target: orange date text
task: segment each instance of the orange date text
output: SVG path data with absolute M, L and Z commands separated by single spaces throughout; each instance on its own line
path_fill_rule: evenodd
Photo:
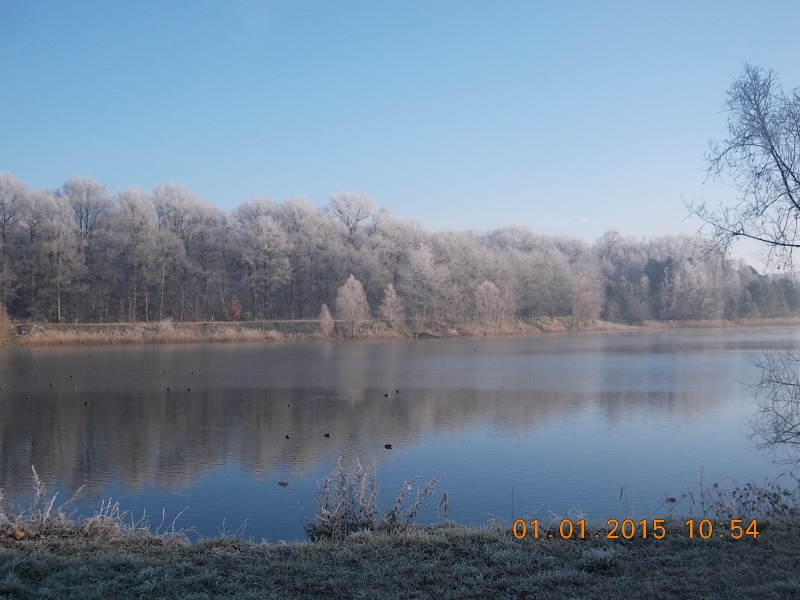
M 595 538 L 603 538 L 611 540 L 651 539 L 662 540 L 667 536 L 666 519 L 644 519 L 640 520 L 628 519 L 621 520 L 615 519 L 606 520 L 606 528 L 602 530 L 588 529 L 585 519 L 576 520 L 564 519 L 557 523 L 552 523 L 546 527 L 541 526 L 538 519 L 527 521 L 518 518 L 513 524 L 512 531 L 515 538 L 579 540 Z M 690 519 L 684 522 L 684 532 L 690 539 L 698 538 L 706 540 L 714 537 L 738 540 L 749 537 L 755 540 L 759 534 L 756 520 L 747 521 L 740 519 L 731 519 L 727 521 L 713 521 L 709 519 L 696 520 Z

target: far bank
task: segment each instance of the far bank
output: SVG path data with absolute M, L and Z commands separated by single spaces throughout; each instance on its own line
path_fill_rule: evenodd
M 800 326 L 800 317 L 761 319 L 682 321 L 648 321 L 638 325 L 633 325 L 597 320 L 578 322 L 570 318 L 519 319 L 500 323 L 467 322 L 456 325 L 437 323 L 409 323 L 405 326 L 392 329 L 380 323 L 366 324 L 353 336 L 338 321 L 332 333 L 326 335 L 322 321 L 314 319 L 306 320 L 280 320 L 221 322 L 175 322 L 167 320 L 157 322 L 60 324 L 48 323 L 8 323 L 1 338 L 3 345 L 32 346 L 68 346 L 189 343 L 257 343 L 312 340 L 441 338 L 522 335 L 586 331 L 639 331 L 669 329 L 730 328 L 773 326 L 793 327 Z

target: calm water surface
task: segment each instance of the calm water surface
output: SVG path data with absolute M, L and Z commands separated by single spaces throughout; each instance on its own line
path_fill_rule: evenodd
M 300 517 L 313 518 L 315 485 L 335 466 L 338 457 L 376 467 L 383 505 L 388 508 L 404 480 L 420 475 L 424 481 L 442 475 L 432 505 L 447 491 L 452 519 L 471 526 L 528 516 L 544 518 L 576 508 L 595 521 L 629 514 L 646 517 L 658 511 L 666 497 L 699 490 L 699 483 L 762 481 L 787 469 L 754 450 L 747 436 L 747 419 L 756 411 L 751 391 L 744 385 L 756 374 L 749 359 L 763 349 L 800 344 L 799 329 L 763 328 L 642 332 L 561 334 L 515 338 L 233 345 L 228 344 L 50 349 L 4 349 L 0 353 L 0 484 L 8 504 L 30 499 L 32 464 L 52 491 L 61 490 L 64 499 L 80 486 L 86 486 L 75 506 L 80 512 L 93 512 L 110 497 L 137 516 L 148 513 L 154 526 L 179 516 L 176 525 L 209 537 L 245 525 L 244 534 L 257 540 L 304 539 Z M 433 523 L 438 515 L 430 508 L 418 520 Z

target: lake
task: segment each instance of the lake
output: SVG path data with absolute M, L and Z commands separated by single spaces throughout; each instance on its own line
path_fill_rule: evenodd
M 644 518 L 665 513 L 664 498 L 692 492 L 698 501 L 700 484 L 762 482 L 788 469 L 753 449 L 746 426 L 756 407 L 748 383 L 757 373 L 750 360 L 763 349 L 799 345 L 800 330 L 783 328 L 713 329 L 552 334 L 521 337 L 257 344 L 203 344 L 123 347 L 7 348 L 0 350 L 0 479 L 5 505 L 28 502 L 32 493 L 31 464 L 61 501 L 85 485 L 74 506 L 79 513 L 92 513 L 111 497 L 138 519 L 146 513 L 155 527 L 163 520 L 205 536 L 237 531 L 256 540 L 305 539 L 300 518 L 313 519 L 315 487 L 334 467 L 339 456 L 376 468 L 383 506 L 388 508 L 405 480 L 420 476 L 424 482 L 441 475 L 431 506 L 447 491 L 451 519 L 477 527 L 494 519 L 507 524 L 520 517 L 545 519 L 576 509 L 595 522 L 628 514 Z M 435 523 L 440 517 L 428 507 L 417 522 Z M 687 499 L 675 510 L 686 515 L 691 508 Z

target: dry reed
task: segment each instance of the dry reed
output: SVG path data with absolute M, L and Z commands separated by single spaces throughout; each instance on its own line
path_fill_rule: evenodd
M 800 515 L 800 479 L 792 473 L 784 473 L 772 481 L 766 481 L 762 487 L 751 482 L 728 489 L 716 483 L 704 489 L 701 483 L 700 498 L 701 509 L 704 515 L 709 515 L 719 519 L 781 517 L 791 517 Z
M 306 533 L 312 541 L 327 539 L 339 540 L 355 533 L 365 531 L 395 533 L 406 530 L 423 506 L 424 501 L 432 495 L 439 476 L 418 489 L 416 497 L 411 506 L 407 507 L 414 483 L 420 479 L 419 477 L 406 481 L 398 494 L 392 508 L 382 517 L 378 507 L 378 490 L 374 469 L 368 474 L 357 459 L 351 468 L 346 469 L 340 456 L 334 469 L 318 486 L 315 500 L 316 512 L 313 523 L 304 522 L 303 526 Z
M 283 340 L 285 336 L 277 331 L 260 327 L 245 327 L 241 325 L 198 323 L 175 323 L 170 320 L 164 320 L 154 324 L 123 324 L 64 326 L 35 324 L 26 327 L 24 334 L 18 336 L 16 343 L 23 346 L 121 345 L 211 342 L 269 342 Z
M 3 336 L 4 323 L 0 314 L 0 344 L 15 344 L 23 346 L 121 345 L 212 342 L 268 342 L 294 340 L 329 339 L 324 333 L 319 320 L 286 320 L 263 322 L 175 322 L 169 319 L 154 323 L 76 324 L 32 324 L 15 326 L 9 323 Z M 421 337 L 445 338 L 450 337 L 523 335 L 583 331 L 637 331 L 690 328 L 752 327 L 757 326 L 800 326 L 800 318 L 751 319 L 732 321 L 715 320 L 662 322 L 648 321 L 640 325 L 632 325 L 596 320 L 577 322 L 568 317 L 529 319 L 510 319 L 502 323 L 490 324 L 468 321 L 456 325 L 435 322 L 409 321 L 406 326 L 394 331 L 381 322 L 373 322 L 361 328 L 356 338 L 370 340 Z
M 56 506 L 57 494 L 49 495 L 45 486 L 32 465 L 34 495 L 28 507 L 4 507 L 2 490 L 0 488 L 0 538 L 9 538 L 18 542 L 25 540 L 82 538 L 82 539 L 125 542 L 151 539 L 186 541 L 189 530 L 176 529 L 176 523 L 180 513 L 165 527 L 165 513 L 157 528 L 151 532 L 150 517 L 146 514 L 136 520 L 130 511 L 123 511 L 118 503 L 111 500 L 101 502 L 99 510 L 90 516 L 75 520 L 70 510 L 83 488 L 79 488 L 66 502 Z

